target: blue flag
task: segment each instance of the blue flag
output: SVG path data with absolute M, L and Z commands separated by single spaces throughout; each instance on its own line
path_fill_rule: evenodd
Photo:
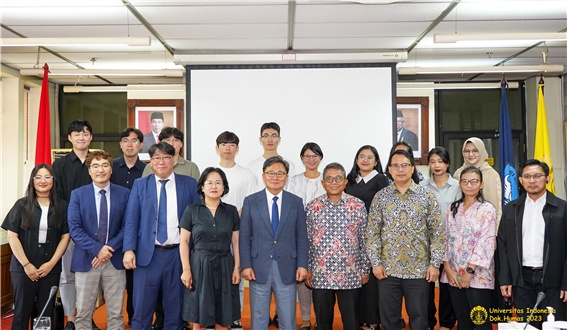
M 501 91 L 500 117 L 499 122 L 499 149 L 500 153 L 499 162 L 499 169 L 502 187 L 502 208 L 509 202 L 517 198 L 518 196 L 518 192 L 517 175 L 514 163 L 514 158 L 513 145 L 510 122 L 508 109 L 507 92 L 508 84 L 503 80 Z

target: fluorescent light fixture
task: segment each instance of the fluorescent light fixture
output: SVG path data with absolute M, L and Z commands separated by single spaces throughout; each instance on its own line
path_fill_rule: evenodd
M 415 82 L 409 83 L 397 82 L 397 89 L 501 89 L 501 82 L 492 83 L 488 82 L 470 83 L 427 83 Z M 519 88 L 519 82 L 509 82 L 507 86 L 511 89 L 515 89 Z
M 125 92 L 138 91 L 155 92 L 153 91 L 162 92 L 174 92 L 185 91 L 185 85 L 181 84 L 167 84 L 169 85 L 163 84 L 165 85 L 138 85 L 116 86 L 64 86 L 63 89 L 64 93 L 96 92 Z
M 101 76 L 150 76 L 173 77 L 183 77 L 183 70 L 161 69 L 163 70 L 122 70 L 88 69 L 50 69 L 49 76 L 92 76 L 96 75 Z M 20 69 L 20 75 L 39 76 L 43 76 L 43 69 Z
M 434 34 L 434 43 L 455 43 L 468 42 L 491 41 L 530 41 L 534 42 L 549 41 L 567 41 L 567 32 L 563 32 L 559 33 L 507 33 L 485 34 Z
M 303 53 L 299 52 L 291 53 L 275 53 L 253 54 L 174 54 L 174 63 L 186 65 L 210 65 L 215 64 L 219 65 L 226 64 L 281 64 L 314 63 L 364 63 L 387 62 L 405 62 L 407 59 L 407 52 L 402 51 L 398 52 L 381 52 L 337 53 Z
M 544 65 L 520 66 L 493 66 L 449 67 L 399 67 L 399 75 L 408 75 L 431 74 L 458 74 L 481 73 L 499 73 L 503 74 L 514 73 L 563 73 L 564 69 L 564 65 L 551 65 L 548 64 Z
M 117 45 L 140 46 L 151 46 L 151 37 L 104 37 L 102 38 L 0 38 L 0 47 L 29 46 L 75 46 L 98 45 Z

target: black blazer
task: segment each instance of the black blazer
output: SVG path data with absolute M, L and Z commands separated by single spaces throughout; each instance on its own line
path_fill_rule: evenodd
M 547 191 L 546 204 L 543 209 L 543 216 L 545 223 L 543 276 L 542 281 L 543 286 L 552 287 L 567 291 L 567 202 Z M 519 198 L 508 203 L 504 208 L 497 236 L 497 251 L 498 259 L 496 265 L 497 275 L 501 286 L 508 285 L 518 286 L 523 284 L 522 271 L 522 226 L 526 194 L 522 194 Z

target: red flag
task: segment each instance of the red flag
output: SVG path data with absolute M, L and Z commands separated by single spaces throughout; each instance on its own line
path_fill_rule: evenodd
M 39 114 L 37 134 L 36 144 L 35 165 L 43 163 L 51 165 L 52 163 L 50 133 L 50 115 L 49 92 L 49 87 L 48 78 L 49 68 L 46 63 L 43 68 L 44 72 L 40 100 Z

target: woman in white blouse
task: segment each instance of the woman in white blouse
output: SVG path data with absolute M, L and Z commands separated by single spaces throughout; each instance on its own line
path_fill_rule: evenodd
M 313 142 L 308 142 L 302 148 L 300 154 L 301 159 L 306 169 L 305 172 L 291 177 L 288 181 L 286 190 L 302 198 L 304 206 L 317 197 L 326 193 L 322 185 L 322 173 L 319 172 L 318 168 L 323 158 L 323 153 L 319 145 Z M 302 319 L 302 323 L 299 330 L 307 330 L 311 329 L 310 319 L 311 317 L 311 290 L 305 286 L 305 283 L 299 283 L 297 289 L 301 315 Z

